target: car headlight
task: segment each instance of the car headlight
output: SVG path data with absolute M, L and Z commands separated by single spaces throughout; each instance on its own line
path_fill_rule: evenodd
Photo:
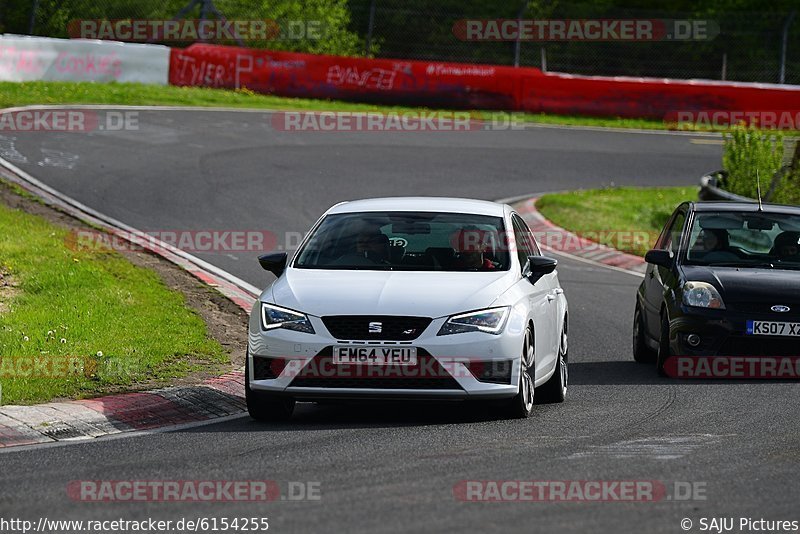
M 509 313 L 509 307 L 499 307 L 471 312 L 452 316 L 443 325 L 437 335 L 446 335 L 469 332 L 474 332 L 479 331 L 497 335 L 501 332 Z
M 262 302 L 261 305 L 261 322 L 263 330 L 269 330 L 281 328 L 313 334 L 315 333 L 313 327 L 305 314 Z
M 685 284 L 683 288 L 683 303 L 688 306 L 715 309 L 725 309 L 725 306 L 717 289 L 711 284 L 704 282 L 696 282 L 690 281 Z

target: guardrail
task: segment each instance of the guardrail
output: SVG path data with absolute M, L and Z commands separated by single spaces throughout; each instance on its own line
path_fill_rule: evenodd
M 726 201 L 749 202 L 757 202 L 757 200 L 732 193 L 723 189 L 718 186 L 720 180 L 724 181 L 724 178 L 728 176 L 727 170 L 719 170 L 705 175 L 701 178 L 701 188 L 699 194 L 699 199 L 707 201 L 721 200 Z

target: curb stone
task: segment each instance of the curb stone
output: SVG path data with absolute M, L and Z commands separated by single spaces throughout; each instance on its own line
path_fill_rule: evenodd
M 626 271 L 639 276 L 644 275 L 647 265 L 642 257 L 623 252 L 616 249 L 581 237 L 556 225 L 544 217 L 536 208 L 537 197 L 532 197 L 515 203 L 512 205 L 528 224 L 543 250 L 575 257 L 579 259 Z M 557 239 L 550 239 L 553 235 Z

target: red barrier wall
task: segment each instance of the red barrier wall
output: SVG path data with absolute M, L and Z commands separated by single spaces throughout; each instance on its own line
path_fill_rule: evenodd
M 676 113 L 708 110 L 721 111 L 785 111 L 800 112 L 800 86 L 791 86 L 638 78 L 585 77 L 562 74 L 544 74 L 539 69 L 452 63 L 358 58 L 293 53 L 200 44 L 195 44 L 186 49 L 173 49 L 171 54 L 169 84 L 229 88 L 246 87 L 256 92 L 295 97 L 325 98 L 389 104 L 469 109 L 497 109 L 583 115 L 637 117 L 663 119 Z
M 186 49 L 172 49 L 169 82 L 174 85 L 198 85 L 228 88 L 245 87 L 257 92 L 285 96 L 350 100 L 391 104 L 402 104 L 471 109 L 515 109 L 518 99 L 520 69 L 499 66 L 394 60 L 383 60 L 280 52 L 211 45 L 195 44 Z M 530 76 L 543 76 L 538 69 L 522 69 Z
M 586 77 L 563 74 L 547 74 L 539 79 L 525 79 L 518 107 L 527 111 L 565 114 L 653 118 L 674 121 L 678 113 L 705 111 L 783 111 L 800 112 L 800 87 L 765 84 L 727 83 L 712 81 L 639 78 Z

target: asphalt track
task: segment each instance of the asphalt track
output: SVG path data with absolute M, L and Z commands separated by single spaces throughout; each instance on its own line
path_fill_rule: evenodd
M 534 417 L 524 421 L 496 421 L 481 409 L 463 405 L 300 406 L 291 424 L 264 426 L 243 418 L 190 429 L 0 453 L 0 517 L 83 519 L 214 517 L 268 517 L 271 531 L 348 531 L 381 532 L 453 531 L 681 532 L 680 520 L 690 518 L 698 532 L 701 517 L 797 520 L 800 397 L 797 383 L 753 382 L 681 382 L 658 378 L 652 368 L 633 363 L 630 354 L 630 321 L 638 277 L 560 257 L 559 273 L 571 307 L 569 400 L 563 405 L 536 406 Z M 720 165 L 720 146 L 710 137 L 547 128 L 502 132 L 360 134 L 275 132 L 264 113 L 142 111 L 138 132 L 16 133 L 17 165 L 49 185 L 87 205 L 142 230 L 230 229 L 301 233 L 333 202 L 352 198 L 414 194 L 458 196 L 494 199 L 533 192 L 609 185 L 689 185 Z M 235 480 L 318 481 L 323 492 L 320 501 L 253 503 L 83 503 L 70 500 L 65 489 L 71 480 Z M 664 482 L 672 495 L 675 481 L 694 483 L 704 490 L 704 500 L 644 502 L 473 503 L 457 501 L 452 488 L 463 480 L 652 480 Z M 255 262 L 256 252 L 199 256 L 260 287 L 270 280 Z

